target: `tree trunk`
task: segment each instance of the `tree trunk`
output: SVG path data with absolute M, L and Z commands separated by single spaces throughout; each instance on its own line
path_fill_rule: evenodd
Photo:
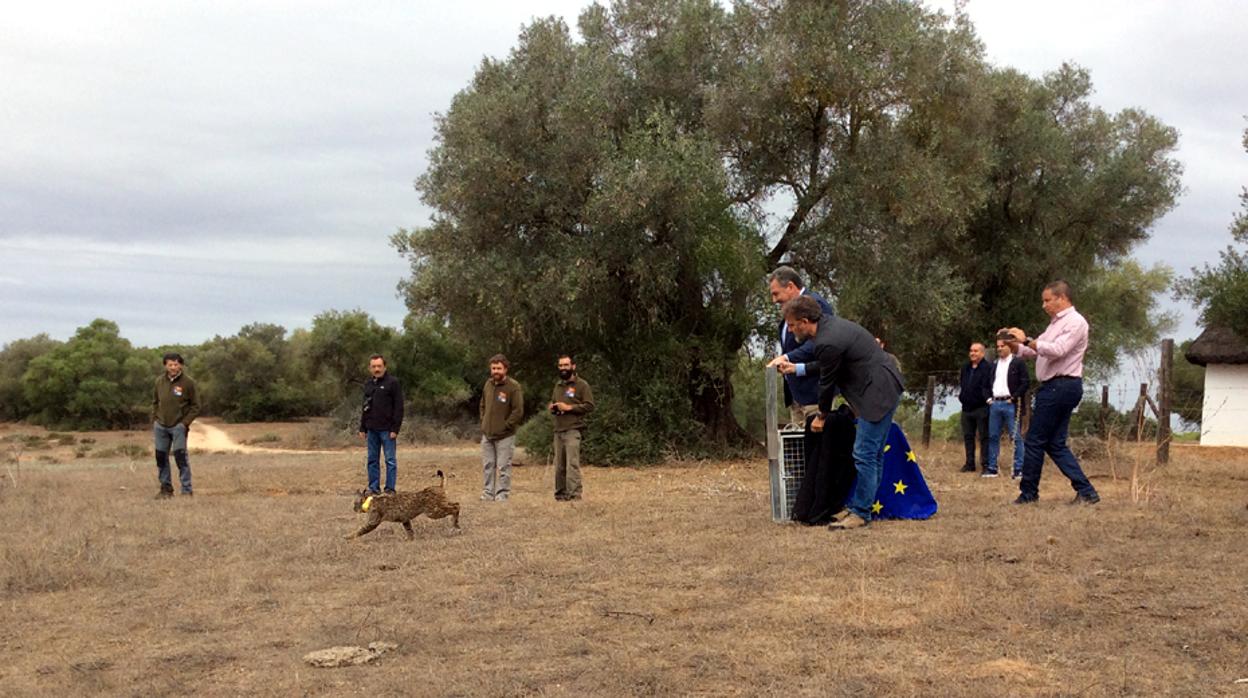
M 728 369 L 709 370 L 696 360 L 692 365 L 689 373 L 688 384 L 693 416 L 704 428 L 704 433 L 709 442 L 720 446 L 740 448 L 757 445 L 745 430 L 739 425 L 732 410 L 733 389 Z

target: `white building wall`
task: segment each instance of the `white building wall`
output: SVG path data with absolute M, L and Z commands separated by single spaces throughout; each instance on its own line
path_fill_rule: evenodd
M 1211 364 L 1206 367 L 1205 378 L 1204 400 L 1202 410 L 1201 445 L 1248 447 L 1248 365 Z

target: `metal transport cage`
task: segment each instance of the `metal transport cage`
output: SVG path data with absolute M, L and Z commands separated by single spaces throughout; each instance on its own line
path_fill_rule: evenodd
M 770 485 L 771 517 L 775 523 L 790 523 L 795 499 L 805 473 L 804 431 L 781 431 L 777 416 L 778 383 L 779 377 L 775 368 L 766 368 L 766 416 L 767 444 Z

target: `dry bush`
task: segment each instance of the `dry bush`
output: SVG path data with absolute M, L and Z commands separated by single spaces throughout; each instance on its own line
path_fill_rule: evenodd
M 153 455 L 151 448 L 137 444 L 127 443 L 98 451 L 95 455 L 101 458 L 115 458 L 120 457 L 135 460 L 147 458 Z
M 357 444 L 359 440 L 356 428 L 333 420 L 311 420 L 299 425 L 285 440 L 284 447 L 299 450 L 314 450 L 347 448 Z
M 420 415 L 412 415 L 405 418 L 399 439 L 402 443 L 412 445 L 445 445 L 458 443 L 471 438 L 475 435 L 479 437 L 479 425 L 475 423 L 467 424 L 460 422 L 449 422 L 436 420 Z

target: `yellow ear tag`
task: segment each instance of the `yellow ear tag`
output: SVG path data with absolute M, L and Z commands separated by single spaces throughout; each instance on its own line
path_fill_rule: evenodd
M 362 512 L 368 512 L 373 498 L 372 496 L 368 496 L 364 501 L 361 507 Z

